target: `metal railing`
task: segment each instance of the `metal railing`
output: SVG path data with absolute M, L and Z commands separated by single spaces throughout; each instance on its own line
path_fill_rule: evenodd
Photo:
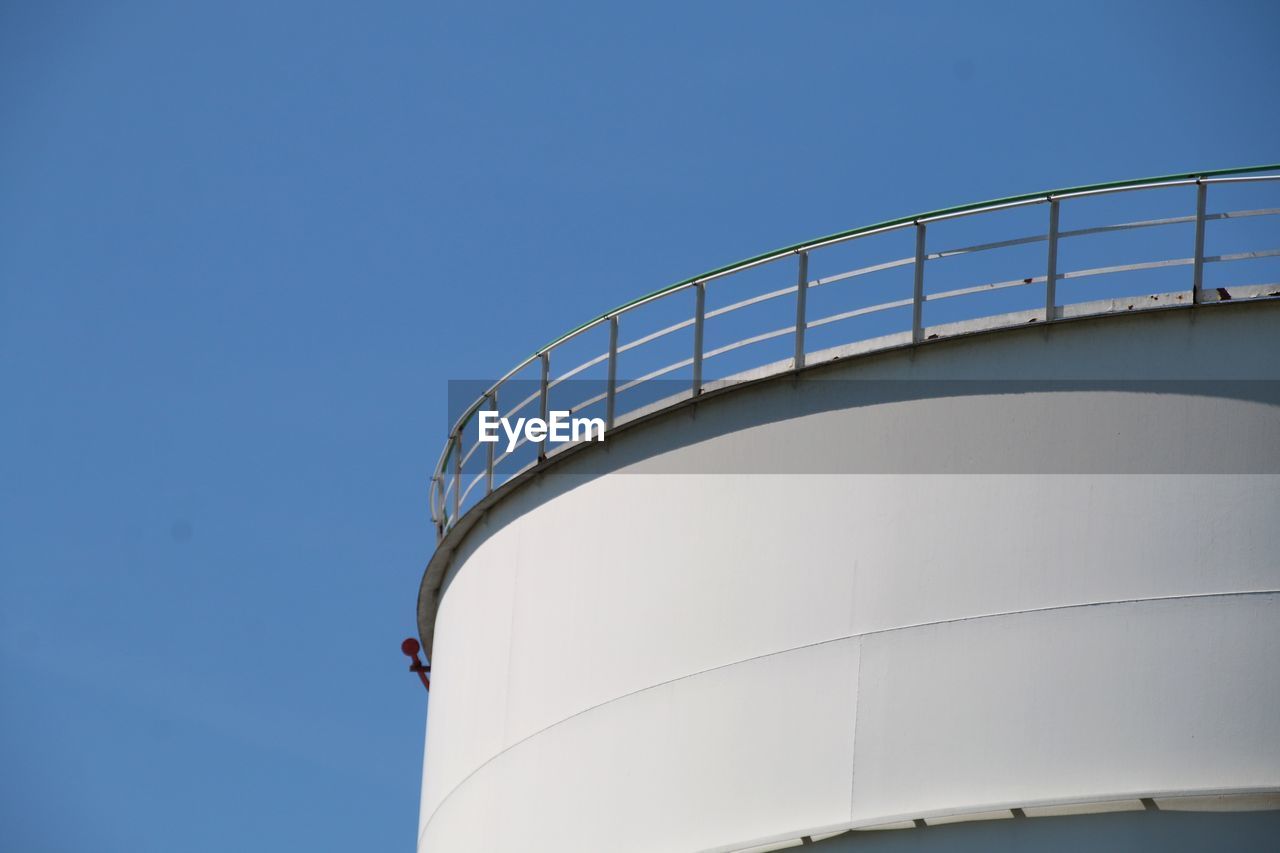
M 446 534 L 473 505 L 522 472 L 546 463 L 549 454 L 545 439 L 538 445 L 535 459 L 515 465 L 516 448 L 475 441 L 466 446 L 465 433 L 483 409 L 511 418 L 524 410 L 547 418 L 551 390 L 593 369 L 603 369 L 602 389 L 572 407 L 575 412 L 601 403 L 607 430 L 637 414 L 648 414 L 700 395 L 710 387 L 704 375 L 707 362 L 742 348 L 790 336 L 793 340 L 789 358 L 751 364 L 750 380 L 795 371 L 848 352 L 807 349 L 806 334 L 826 326 L 895 309 L 910 309 L 910 326 L 899 334 L 876 337 L 862 352 L 915 344 L 950 333 L 943 327 L 926 327 L 924 313 L 928 305 L 955 298 L 1043 285 L 1043 299 L 1034 311 L 996 315 L 992 328 L 1065 319 L 1064 308 L 1091 300 L 1062 300 L 1063 282 L 1120 273 L 1188 266 L 1191 272 L 1172 295 L 1185 305 L 1232 298 L 1215 287 L 1206 296 L 1205 265 L 1280 256 L 1280 230 L 1274 246 L 1207 256 L 1204 226 L 1211 221 L 1280 215 L 1280 207 L 1209 212 L 1208 199 L 1210 186 L 1280 181 L 1280 164 L 1100 184 L 1024 195 L 949 208 L 883 222 L 791 246 L 687 279 L 609 311 L 550 342 L 516 366 L 469 405 L 452 427 L 431 479 L 430 506 L 439 539 Z M 1180 224 L 1194 225 L 1194 236 L 1179 256 L 1061 271 L 1059 261 L 1063 241 L 1094 235 L 1163 228 Z M 1194 190 L 1184 214 L 1062 230 L 1060 224 L 1063 206 L 1080 199 L 1182 186 Z M 926 290 L 926 270 L 931 261 L 1044 242 L 1047 246 L 1037 271 L 930 292 Z M 938 223 L 1046 204 L 1045 231 L 933 251 L 928 248 L 929 227 Z M 814 289 L 906 266 L 911 268 L 910 296 L 854 307 L 852 299 L 843 309 L 812 318 L 809 297 Z M 914 253 L 811 279 L 810 260 L 824 250 L 895 232 L 914 233 Z M 792 296 L 784 309 L 786 324 L 707 349 L 706 321 Z M 725 287 L 734 276 L 794 258 L 794 284 L 768 290 L 707 310 L 708 286 Z M 619 338 L 624 316 L 689 291 L 694 296 L 691 315 L 623 343 Z M 630 381 L 619 380 L 618 364 L 621 354 L 671 343 L 673 334 L 692 329 L 692 346 L 673 360 Z M 618 396 L 641 385 L 686 371 L 689 379 L 682 393 L 642 406 L 619 409 Z M 607 327 L 607 348 L 553 376 L 553 355 L 601 327 Z M 535 391 L 521 395 L 515 376 L 536 366 Z M 1241 295 L 1266 295 L 1280 285 L 1269 283 L 1247 287 Z M 482 462 L 468 466 L 483 447 Z M 1169 302 L 1152 302 L 1150 307 L 1165 307 Z

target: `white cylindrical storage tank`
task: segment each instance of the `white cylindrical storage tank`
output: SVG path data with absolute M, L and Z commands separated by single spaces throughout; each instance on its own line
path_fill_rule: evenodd
M 762 851 L 800 845 L 829 850 L 899 849 L 907 837 L 922 850 L 1081 847 L 1108 835 L 1169 849 L 1230 837 L 1242 850 L 1280 832 L 1280 472 L 1280 300 L 1264 287 L 1162 289 L 1131 309 L 1115 298 L 1081 308 L 1046 289 L 1044 273 L 1027 281 L 1051 293 L 1044 314 L 930 325 L 927 314 L 902 336 L 815 352 L 799 334 L 791 363 L 772 364 L 621 417 L 604 442 L 570 446 L 491 486 L 492 462 L 452 484 L 478 483 L 452 510 L 445 453 L 440 545 L 423 578 L 418 617 L 433 669 L 419 840 L 419 851 Z M 784 302 L 802 331 L 809 275 L 806 256 Z M 930 248 L 920 227 L 915 306 L 928 305 Z M 1204 275 L 1203 231 L 1181 276 Z M 700 334 L 708 284 L 694 280 Z M 1040 250 L 1058 238 L 1056 212 Z

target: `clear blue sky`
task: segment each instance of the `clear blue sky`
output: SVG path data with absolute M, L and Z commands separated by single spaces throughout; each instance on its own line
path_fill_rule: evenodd
M 777 245 L 917 210 L 1056 186 L 1280 160 L 1280 13 L 1274 3 L 917 3 L 443 4 L 429 0 L 367 2 L 69 3 L 44 0 L 0 8 L 0 848 L 17 852 L 411 850 L 415 837 L 425 700 L 396 645 L 413 632 L 417 581 L 434 544 L 426 509 L 427 478 L 444 433 L 447 379 L 494 376 L 560 331 L 644 291 Z

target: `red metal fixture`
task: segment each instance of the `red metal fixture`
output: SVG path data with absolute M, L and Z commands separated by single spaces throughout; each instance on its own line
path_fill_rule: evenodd
M 419 642 L 413 638 L 406 638 L 401 645 L 401 649 L 404 654 L 412 659 L 409 670 L 416 673 L 429 693 L 430 685 L 429 676 L 431 667 L 422 663 L 418 657 L 420 646 Z

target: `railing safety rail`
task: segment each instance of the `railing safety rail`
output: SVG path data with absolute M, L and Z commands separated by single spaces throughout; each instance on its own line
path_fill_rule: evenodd
M 687 279 L 617 307 L 551 341 L 510 370 L 467 407 L 451 429 L 430 481 L 429 507 L 440 539 L 476 501 L 527 469 L 545 463 L 549 452 L 545 440 L 539 443 L 536 458 L 516 468 L 510 461 L 527 443 L 520 439 L 512 448 L 463 438 L 482 410 L 508 417 L 525 412 L 547 418 L 550 394 L 556 388 L 598 366 L 605 369 L 604 387 L 574 405 L 574 412 L 603 403 L 607 429 L 634 410 L 620 409 L 617 396 L 649 382 L 691 367 L 691 378 L 682 399 L 703 394 L 705 362 L 750 346 L 789 336 L 795 340 L 790 360 L 752 364 L 754 377 L 798 370 L 812 363 L 806 333 L 838 322 L 908 307 L 912 317 L 901 342 L 924 343 L 926 305 L 967 296 L 1043 285 L 1043 299 L 1031 321 L 1053 322 L 1062 318 L 1062 308 L 1091 300 L 1061 298 L 1060 283 L 1126 272 L 1191 266 L 1184 288 L 1190 305 L 1213 300 L 1204 298 L 1204 265 L 1280 256 L 1280 228 L 1274 245 L 1209 255 L 1205 253 L 1205 223 L 1280 215 L 1280 206 L 1209 212 L 1209 187 L 1280 181 L 1280 163 L 1099 184 L 1028 194 L 927 212 L 850 230 L 776 250 Z M 1194 225 L 1194 237 L 1179 256 L 1064 270 L 1059 265 L 1062 242 L 1080 237 L 1157 229 L 1178 225 Z M 1181 186 L 1193 188 L 1195 205 L 1185 214 L 1063 230 L 1060 226 L 1063 206 L 1080 199 Z M 1046 246 L 1039 271 L 1002 279 L 974 281 L 936 292 L 926 291 L 926 270 L 930 262 L 1044 242 Z M 990 235 L 997 238 L 951 248 L 929 250 L 930 225 L 1039 205 L 1048 206 L 1044 233 Z M 909 294 L 870 305 L 851 303 L 823 316 L 811 316 L 809 292 L 901 267 L 912 267 Z M 914 253 L 810 279 L 810 262 L 825 250 L 896 231 L 914 235 Z M 795 259 L 794 283 L 741 298 L 708 311 L 707 286 L 786 259 Z M 707 321 L 771 303 L 793 296 L 783 316 L 787 323 L 707 348 L 705 329 Z M 692 314 L 625 342 L 619 339 L 624 316 L 686 292 L 693 295 Z M 620 355 L 671 344 L 671 335 L 692 329 L 692 348 L 633 379 L 619 379 Z M 607 347 L 562 369 L 556 355 L 598 328 L 607 332 Z M 520 394 L 514 378 L 532 368 L 538 373 L 534 393 Z M 478 470 L 467 464 L 478 456 L 484 463 Z

